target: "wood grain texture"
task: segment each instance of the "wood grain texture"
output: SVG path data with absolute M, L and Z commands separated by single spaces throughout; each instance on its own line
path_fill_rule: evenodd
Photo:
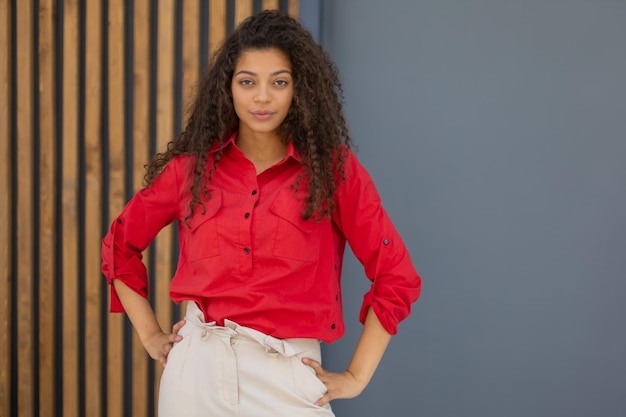
M 104 233 L 101 224 L 103 212 L 102 190 L 103 184 L 101 159 L 102 155 L 102 101 L 101 80 L 103 63 L 102 58 L 102 8 L 98 2 L 87 1 L 85 13 L 87 21 L 85 37 L 85 129 L 84 133 L 85 157 L 85 222 L 87 226 L 85 230 L 85 355 L 85 395 L 87 399 L 84 412 L 85 416 L 102 417 L 102 407 L 106 399 L 102 398 L 102 379 L 104 370 L 101 365 L 102 355 L 102 304 L 108 294 L 102 292 L 104 278 L 101 272 L 101 240 Z
M 11 344 L 10 316 L 11 308 L 11 290 L 13 283 L 11 268 L 11 259 L 14 243 L 11 239 L 13 223 L 11 216 L 11 197 L 0 199 L 0 218 L 12 220 L 0 223 L 0 239 L 7 244 L 0 245 L 0 416 L 9 416 L 10 410 L 12 389 L 10 377 L 11 363 L 10 364 Z M 1 59 L 0 64 L 0 136 L 6 139 L 0 141 L 0 195 L 11 196 L 11 167 L 13 163 L 10 150 L 11 126 L 11 91 L 12 77 L 10 59 Z M 11 2 L 7 0 L 0 0 L 0 56 L 9 57 L 13 40 L 11 36 L 12 27 L 11 14 Z
M 210 2 L 209 15 L 209 56 L 211 56 L 226 37 L 226 31 L 227 27 L 226 22 L 226 0 L 213 0 Z
M 200 73 L 200 21 L 199 17 L 200 13 L 200 4 L 197 0 L 194 0 L 183 3 L 183 37 L 182 41 L 183 45 L 182 58 L 182 88 L 183 112 L 181 124 L 184 127 L 188 116 L 188 110 L 191 103 L 195 97 L 195 93 Z
M 108 66 L 109 100 L 108 104 L 109 124 L 109 136 L 108 140 L 109 148 L 109 220 L 111 221 L 119 215 L 125 203 L 125 189 L 124 185 L 125 165 L 124 126 L 124 0 L 110 0 L 108 12 L 108 53 L 109 59 Z M 107 385 L 108 389 L 107 412 L 110 417 L 118 417 L 123 415 L 123 394 L 125 386 L 123 375 L 124 335 L 123 337 L 124 318 L 123 314 L 108 314 L 107 319 L 108 328 L 107 337 Z
M 299 16 L 299 1 L 297 0 L 289 0 L 288 3 L 288 14 L 293 17 L 297 19 Z
M 50 417 L 54 415 L 56 402 L 55 393 L 56 380 L 55 367 L 56 339 L 55 335 L 56 279 L 56 259 L 55 252 L 57 235 L 56 222 L 56 197 L 55 186 L 57 162 L 56 147 L 56 120 L 54 110 L 56 103 L 55 56 L 56 48 L 55 41 L 54 0 L 40 0 L 39 19 L 39 116 L 40 155 L 39 160 L 39 204 L 38 208 L 39 230 L 37 241 L 39 248 L 39 302 L 38 309 L 39 331 L 39 388 L 38 393 L 40 409 L 40 417 Z
M 235 19 L 234 26 L 236 27 L 246 18 L 250 16 L 253 12 L 253 0 L 235 0 Z
M 79 133 L 78 128 L 79 96 L 79 63 L 78 59 L 79 45 L 79 8 L 77 0 L 65 0 L 63 7 L 63 80 L 62 139 L 63 146 L 62 165 L 62 224 L 63 302 L 62 310 L 63 340 L 63 374 L 61 379 L 63 383 L 63 409 L 65 415 L 79 415 L 78 406 L 79 399 L 78 380 L 79 365 L 78 310 L 78 204 L 79 193 L 78 150 Z
M 278 10 L 279 8 L 279 0 L 263 0 L 262 5 L 263 10 Z
M 33 229 L 33 189 L 34 185 L 33 170 L 34 145 L 33 140 L 33 104 L 34 83 L 33 66 L 33 29 L 35 14 L 32 8 L 32 2 L 16 2 L 16 42 L 18 43 L 16 61 L 17 67 L 16 80 L 17 84 L 16 111 L 17 127 L 17 242 L 16 249 L 17 261 L 17 274 L 16 278 L 17 292 L 17 333 L 17 387 L 17 400 L 18 416 L 30 417 L 34 414 L 35 396 L 34 364 L 33 359 L 34 351 L 33 316 L 34 306 L 32 302 L 34 272 L 32 259 L 34 254 Z

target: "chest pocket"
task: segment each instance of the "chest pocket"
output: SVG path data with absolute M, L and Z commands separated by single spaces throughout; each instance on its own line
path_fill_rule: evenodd
M 309 262 L 318 261 L 320 249 L 321 222 L 315 222 L 311 220 L 304 220 L 301 215 L 304 206 L 303 201 L 297 200 L 292 189 L 287 188 L 278 192 L 277 197 L 270 207 L 270 211 L 275 217 L 276 225 L 273 252 L 274 256 Z
M 220 254 L 217 229 L 217 221 L 216 217 L 222 206 L 222 195 L 220 190 L 212 190 L 210 193 L 210 199 L 204 203 L 206 210 L 196 206 L 193 217 L 188 221 L 190 228 L 186 242 L 189 261 L 192 261 L 215 256 Z

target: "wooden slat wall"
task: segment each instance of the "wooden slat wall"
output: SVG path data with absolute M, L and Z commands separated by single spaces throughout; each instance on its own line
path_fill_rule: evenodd
M 78 149 L 79 143 L 79 99 L 80 90 L 79 77 L 79 44 L 80 40 L 79 27 L 79 6 L 77 0 L 66 0 L 63 5 L 62 22 L 62 40 L 63 56 L 58 58 L 62 63 L 62 73 L 58 75 L 62 85 L 62 106 L 60 119 L 62 126 L 60 130 L 62 143 L 60 155 L 60 189 L 57 194 L 61 199 L 60 243 L 62 248 L 61 258 L 62 290 L 59 295 L 62 302 L 62 364 L 62 394 L 61 399 L 65 415 L 79 415 L 79 368 L 79 329 L 78 323 L 79 319 L 79 297 L 83 296 L 79 291 L 79 269 L 78 242 L 81 237 L 79 233 L 79 185 L 80 181 L 78 165 L 79 161 Z
M 86 1 L 84 13 L 85 19 L 89 24 L 85 26 L 84 66 L 85 70 L 84 89 L 84 121 L 85 131 L 84 138 L 85 188 L 84 193 L 85 207 L 85 232 L 84 236 L 85 260 L 85 275 L 84 346 L 85 352 L 84 367 L 85 373 L 83 398 L 88 399 L 84 401 L 84 416 L 103 416 L 102 408 L 106 401 L 102 389 L 106 381 L 102 377 L 104 348 L 103 344 L 104 330 L 102 325 L 107 301 L 103 281 L 94 278 L 100 276 L 100 252 L 103 229 L 103 180 L 104 176 L 102 164 L 103 145 L 102 118 L 103 103 L 102 78 L 103 69 L 101 60 L 103 11 L 98 2 Z
M 279 9 L 298 17 L 298 0 L 135 0 L 131 2 L 123 0 L 0 0 L 0 138 L 0 217 L 11 221 L 0 222 L 0 240 L 11 243 L 0 245 L 0 417 L 9 416 L 155 416 L 160 366 L 148 357 L 125 315 L 108 314 L 108 289 L 100 270 L 100 244 L 112 220 L 143 183 L 144 165 L 184 126 L 186 111 L 203 68 L 211 52 L 242 19 L 262 9 Z M 168 329 L 184 310 L 169 301 L 169 281 L 175 267 L 177 245 L 175 229 L 171 226 L 160 234 L 144 258 L 149 268 L 151 299 L 161 325 Z
M 16 193 L 17 202 L 14 226 L 18 228 L 14 247 L 16 276 L 20 278 L 13 281 L 17 291 L 14 301 L 17 307 L 16 317 L 12 317 L 13 325 L 17 327 L 17 338 L 16 342 L 17 360 L 11 363 L 16 365 L 17 383 L 12 388 L 17 390 L 17 406 L 23 416 L 34 415 L 36 370 L 33 362 L 36 342 L 34 328 L 35 322 L 33 313 L 36 306 L 33 305 L 34 283 L 34 267 L 32 261 L 34 257 L 34 193 L 33 162 L 34 150 L 33 136 L 34 108 L 34 71 L 33 30 L 35 14 L 31 2 L 21 1 L 14 4 L 16 11 L 16 21 L 15 34 L 20 46 L 15 50 L 18 77 L 16 81 L 17 91 L 14 99 L 16 103 L 15 118 L 16 160 L 20 162 L 14 170 L 16 174 L 13 185 L 17 187 Z
M 39 185 L 38 189 L 39 201 L 38 214 L 39 218 L 37 243 L 39 248 L 39 298 L 38 302 L 39 338 L 39 388 L 38 393 L 40 416 L 52 416 L 55 408 L 56 399 L 55 392 L 55 319 L 56 298 L 55 273 L 56 263 L 54 250 L 56 238 L 54 210 L 55 196 L 56 145 L 56 131 L 57 125 L 54 113 L 49 110 L 54 108 L 57 91 L 55 83 L 54 48 L 53 44 L 55 25 L 52 0 L 40 0 L 39 21 L 39 81 L 38 85 L 39 103 L 39 156 L 38 160 L 39 170 Z
M 6 197 L 0 199 L 0 219 L 12 219 L 12 199 L 5 196 L 11 196 L 12 184 L 12 148 L 11 143 L 12 135 L 12 92 L 10 83 L 13 79 L 12 69 L 9 59 L 13 45 L 12 34 L 12 6 L 9 0 L 0 0 L 0 165 L 0 195 Z M 5 243 L 0 246 L 0 416 L 9 416 L 11 411 L 11 390 L 12 376 L 11 355 L 15 341 L 13 339 L 11 309 L 14 302 L 12 298 L 12 254 L 14 250 L 12 236 L 13 221 L 2 221 L 0 225 L 0 240 Z M 5 242 L 12 242 L 11 246 Z

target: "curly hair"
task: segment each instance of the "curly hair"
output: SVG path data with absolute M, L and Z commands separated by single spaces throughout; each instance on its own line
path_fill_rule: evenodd
M 148 186 L 170 161 L 177 155 L 192 155 L 194 162 L 190 169 L 193 179 L 188 219 L 192 216 L 195 208 L 199 205 L 204 209 L 204 201 L 210 197 L 207 186 L 221 158 L 221 150 L 216 153 L 211 167 L 207 167 L 208 152 L 217 141 L 222 145 L 227 137 L 238 129 L 239 120 L 234 109 L 231 84 L 236 63 L 241 54 L 248 50 L 261 50 L 275 48 L 285 53 L 291 62 L 294 82 L 294 95 L 288 113 L 279 130 L 284 140 L 293 142 L 294 148 L 301 154 L 304 173 L 293 186 L 297 190 L 306 182 L 305 206 L 302 215 L 304 219 L 320 219 L 329 216 L 334 209 L 333 197 L 337 190 L 338 182 L 344 177 L 343 166 L 346 150 L 352 147 L 342 109 L 343 91 L 336 66 L 325 51 L 315 41 L 307 30 L 296 19 L 277 11 L 264 11 L 245 19 L 212 56 L 211 62 L 203 76 L 185 128 L 175 139 L 168 143 L 166 151 L 156 155 L 147 168 L 145 179 Z

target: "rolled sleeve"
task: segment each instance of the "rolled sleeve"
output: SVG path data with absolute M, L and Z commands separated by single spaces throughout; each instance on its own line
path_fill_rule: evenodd
M 404 244 L 400 241 L 400 250 L 396 246 L 398 235 L 395 240 L 383 238 L 377 258 L 380 264 L 373 276 L 370 291 L 365 294 L 359 317 L 363 324 L 369 308 L 373 309 L 384 328 L 391 334 L 396 334 L 398 325 L 402 321 L 410 314 L 412 303 L 418 299 L 421 288 L 421 279 L 413 267 L 412 263 Z
M 136 222 L 130 221 L 125 221 L 126 218 L 141 217 L 137 215 L 142 211 L 138 206 L 141 201 L 131 201 L 119 217 L 114 220 L 108 233 L 103 240 L 102 245 L 103 272 L 110 287 L 110 312 L 124 312 L 123 307 L 112 284 L 114 279 L 119 279 L 136 292 L 144 297 L 148 296 L 148 287 L 147 270 L 142 261 L 142 251 L 145 247 L 135 247 L 132 236 L 138 228 L 133 228 L 134 223 L 136 227 Z
M 337 193 L 335 221 L 344 234 L 354 254 L 364 267 L 366 275 L 372 283 L 369 291 L 365 294 L 359 317 L 363 324 L 367 313 L 371 306 L 387 333 L 397 334 L 398 324 L 410 314 L 412 305 L 419 297 L 421 290 L 421 279 L 415 269 L 405 245 L 382 205 L 380 197 L 370 176 L 351 152 L 347 152 L 344 165 L 345 179 Z
M 102 271 L 110 287 L 110 312 L 124 312 L 123 307 L 112 284 L 115 279 L 119 279 L 137 293 L 144 297 L 148 297 L 148 282 L 147 271 L 142 259 L 142 253 L 148 246 L 162 228 L 176 219 L 179 213 L 180 201 L 177 170 L 180 161 L 172 160 L 153 182 L 150 186 L 141 190 L 130 200 L 121 213 L 113 222 L 102 242 Z

